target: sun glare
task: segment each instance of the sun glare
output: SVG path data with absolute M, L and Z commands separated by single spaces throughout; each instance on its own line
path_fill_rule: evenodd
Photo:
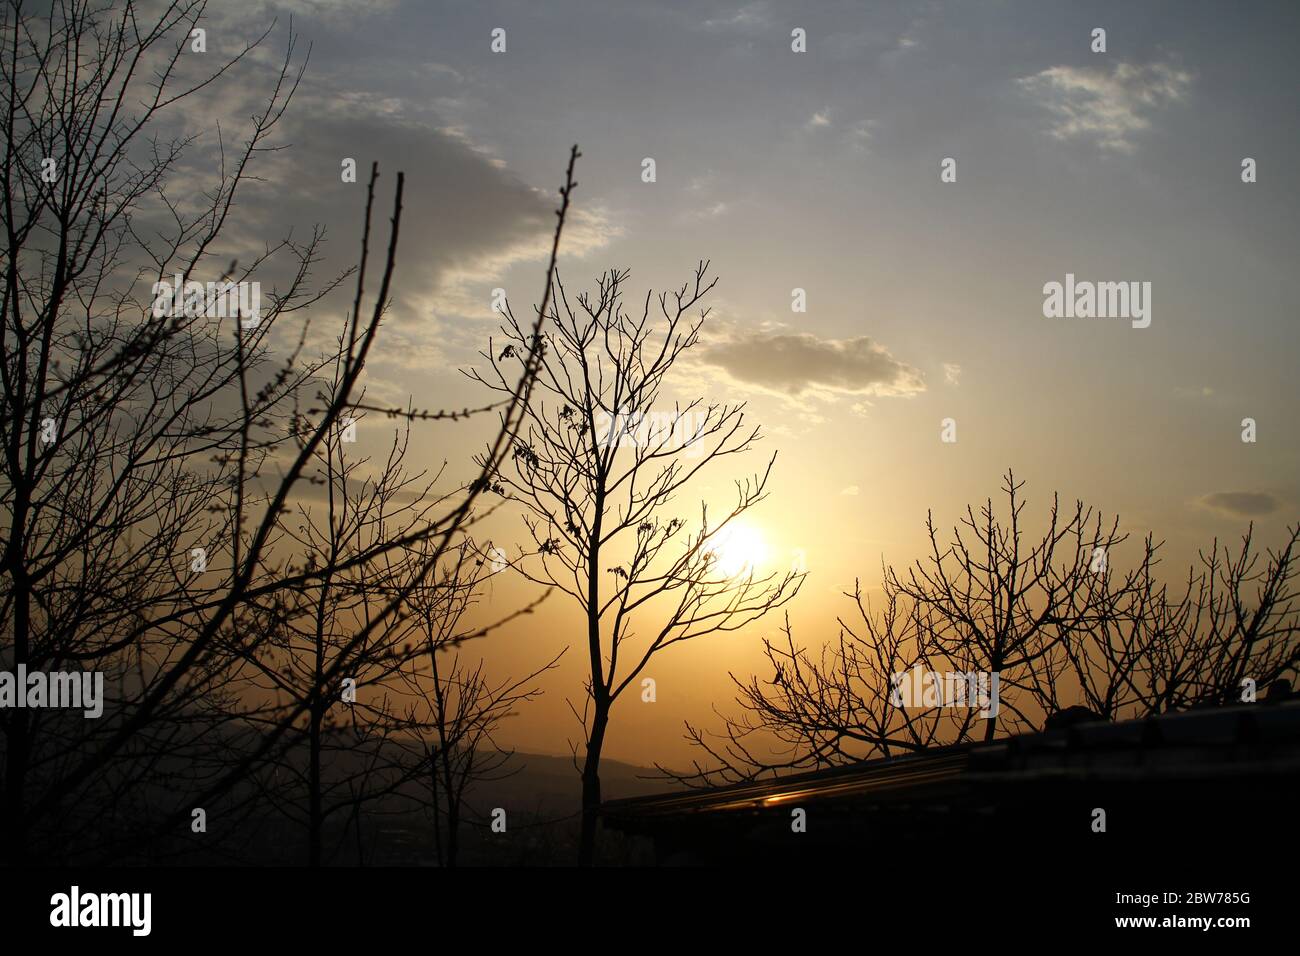
M 769 550 L 763 534 L 755 526 L 742 522 L 732 522 L 714 537 L 708 549 L 715 559 L 717 571 L 729 578 L 744 577 L 761 569 L 768 558 Z

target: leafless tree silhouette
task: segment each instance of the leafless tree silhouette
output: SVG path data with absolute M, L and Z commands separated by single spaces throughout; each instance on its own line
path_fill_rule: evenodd
M 336 688 L 359 648 L 372 647 L 412 592 L 472 524 L 485 484 L 481 475 L 409 530 L 385 536 L 337 561 L 304 566 L 288 552 L 285 523 L 340 422 L 358 411 L 360 382 L 388 305 L 396 263 L 404 178 L 397 176 L 390 233 L 373 305 L 363 307 L 377 169 L 371 171 L 354 299 L 332 353 L 305 358 L 306 328 L 274 338 L 286 315 L 303 317 L 348 275 L 308 286 L 323 234 L 275 244 L 254 260 L 217 269 L 213 251 L 259 154 L 278 147 L 270 139 L 302 76 L 292 34 L 278 75 L 236 156 L 220 149 L 216 182 L 203 194 L 190 185 L 182 201 L 168 186 L 191 140 L 167 134 L 176 105 L 222 78 L 271 32 L 192 83 L 178 80 L 192 30 L 205 12 L 201 0 L 178 0 L 147 11 L 128 1 L 117 9 L 72 0 L 36 14 L 9 0 L 2 25 L 5 153 L 0 185 L 4 241 L 0 494 L 4 539 L 0 560 L 0 662 L 30 669 L 92 668 L 105 674 L 107 704 L 100 721 L 56 711 L 0 710 L 4 740 L 3 851 L 12 859 L 108 840 L 114 807 L 127 807 L 165 759 L 185 758 L 210 745 L 210 729 L 250 715 L 226 688 L 275 633 L 251 627 L 277 599 L 378 568 L 386 555 L 425 541 L 431 545 L 399 591 L 374 606 L 319 674 L 318 690 L 304 694 L 234 759 L 219 760 L 152 823 L 166 831 L 295 740 L 324 688 Z M 227 313 L 189 282 L 250 282 L 279 259 L 290 263 L 259 317 Z M 511 448 L 540 358 L 533 352 L 497 406 L 501 429 L 484 456 L 483 473 L 492 473 Z M 183 304 L 164 315 L 137 288 L 181 275 Z M 548 295 L 578 152 L 571 154 L 545 287 Z M 457 418 L 462 413 L 410 412 L 410 419 Z M 319 407 L 303 411 L 315 389 Z
M 401 775 L 389 775 L 381 785 L 375 764 L 394 717 L 385 685 L 411 666 L 421 650 L 413 644 L 405 615 L 394 614 L 376 623 L 372 614 L 411 577 L 423 573 L 426 564 L 413 549 L 384 549 L 385 542 L 408 539 L 436 523 L 449 501 L 436 490 L 438 476 L 406 472 L 403 466 L 410 439 L 410 421 L 395 435 L 386 458 L 379 463 L 349 453 L 354 428 L 365 427 L 358 416 L 326 436 L 315 452 L 309 482 L 320 489 L 323 503 L 299 495 L 292 519 L 284 521 L 280 550 L 303 556 L 290 585 L 253 601 L 242 611 L 242 630 L 267 636 L 245 656 L 250 677 L 242 699 L 275 701 L 259 719 L 273 727 L 281 724 L 287 711 L 305 710 L 307 762 L 298 792 L 306 794 L 305 814 L 295 792 L 283 808 L 306 825 L 309 865 L 321 865 L 325 820 L 391 790 Z M 354 754 L 369 750 L 372 760 L 341 760 L 342 772 L 331 774 L 325 765 L 339 746 Z M 325 682 L 328 673 L 342 674 L 343 687 Z M 354 563 L 355 557 L 376 554 L 373 561 Z M 322 567 L 322 576 L 296 580 Z M 352 639 L 362 630 L 369 635 L 363 642 Z
M 583 814 L 579 859 L 583 865 L 593 863 L 600 792 L 599 766 L 613 703 L 646 669 L 653 655 L 676 643 L 741 627 L 792 598 L 803 579 L 795 571 L 729 575 L 720 568 L 714 548 L 720 532 L 762 499 L 775 455 L 758 474 L 736 484 L 736 501 L 715 521 L 702 503 L 698 525 L 688 531 L 686 519 L 671 510 L 675 498 L 708 464 L 751 450 L 760 433 L 744 425 L 744 405 L 705 404 L 702 399 L 666 404 L 664 382 L 680 357 L 697 343 L 707 311 L 687 316 L 715 284 L 701 262 L 691 282 L 674 292 L 646 296 L 643 306 L 632 314 L 623 310 L 626 271 L 611 271 L 600 278 L 594 296 L 584 293 L 571 300 L 558 278 L 552 307 L 538 311 L 548 324 L 540 339 L 507 308 L 502 341 L 492 340 L 483 355 L 488 367 L 469 374 L 496 392 L 506 392 L 529 352 L 541 351 L 537 390 L 511 454 L 510 468 L 492 471 L 492 488 L 523 507 L 531 542 L 517 566 L 529 580 L 563 591 L 582 609 L 590 670 L 582 710 L 570 703 L 586 734 L 582 764 Z
M 467 541 L 448 559 L 438 575 L 425 581 L 411 598 L 409 619 L 428 668 L 404 671 L 405 719 L 400 723 L 408 773 L 423 784 L 421 801 L 432 814 L 435 855 L 440 865 L 457 866 L 462 824 L 471 817 L 478 826 L 486 823 L 486 814 L 469 803 L 475 786 L 502 779 L 522 769 L 512 761 L 513 753 L 495 737 L 503 722 L 516 713 L 519 706 L 541 695 L 535 682 L 543 673 L 554 668 L 564 651 L 522 678 L 490 679 L 481 660 L 462 658 L 462 645 L 503 622 L 466 626 L 465 614 L 478 599 L 486 580 L 506 570 L 498 551 L 481 551 Z M 531 612 L 533 604 L 509 616 Z

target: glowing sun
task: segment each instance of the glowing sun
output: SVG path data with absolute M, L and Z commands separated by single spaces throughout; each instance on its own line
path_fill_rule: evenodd
M 756 572 L 768 558 L 769 548 L 761 531 L 753 525 L 740 521 L 732 521 L 710 540 L 706 550 L 713 558 L 717 572 L 729 578 L 745 577 Z

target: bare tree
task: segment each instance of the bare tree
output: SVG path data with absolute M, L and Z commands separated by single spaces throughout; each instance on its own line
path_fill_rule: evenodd
M 15 859 L 24 855 L 28 826 L 90 772 L 84 764 L 32 807 L 29 794 L 34 766 L 75 768 L 76 755 L 99 742 L 116 754 L 131 736 L 139 747 L 145 720 L 124 723 L 126 712 L 167 718 L 212 697 L 225 667 L 192 609 L 212 601 L 211 575 L 196 583 L 190 553 L 230 554 L 240 528 L 229 498 L 239 458 L 253 467 L 271 451 L 274 429 L 286 421 L 284 399 L 316 371 L 288 360 L 269 370 L 265 343 L 278 318 L 316 301 L 304 284 L 320 235 L 301 245 L 281 244 L 239 272 L 227 268 L 218 280 L 242 280 L 277 256 L 291 259 L 290 279 L 254 328 L 191 306 L 160 316 L 132 296 L 137 278 L 177 272 L 188 280 L 206 271 L 212 248 L 251 160 L 277 124 L 296 86 L 292 38 L 277 80 L 240 153 L 224 167 L 205 210 L 188 216 L 167 196 L 166 181 L 187 143 L 152 139 L 149 132 L 177 101 L 198 92 L 241 60 L 247 49 L 190 86 L 172 82 L 189 30 L 204 10 L 200 3 L 172 3 L 144 24 L 131 4 L 115 15 L 93 4 L 59 4 L 43 19 L 13 1 L 4 13 L 5 161 L 2 176 L 5 241 L 2 438 L 5 545 L 0 564 L 0 604 L 7 662 L 34 670 L 93 664 L 122 697 L 119 707 L 92 725 L 51 713 L 5 711 L 5 844 Z M 148 241 L 137 238 L 132 218 L 151 202 L 169 214 L 171 229 Z M 231 399 L 240 384 L 261 373 L 266 381 L 240 408 Z
M 737 713 L 723 716 L 722 729 L 712 733 L 686 723 L 687 738 L 705 754 L 687 772 L 658 767 L 667 776 L 689 785 L 712 785 L 748 781 L 767 774 L 810 770 L 854 762 L 870 754 L 888 756 L 969 739 L 975 724 L 974 711 L 931 709 L 910 712 L 890 705 L 891 675 L 904 673 L 926 660 L 932 626 L 921 609 L 907 604 L 895 593 L 887 593 L 883 610 L 873 611 L 857 582 L 850 597 L 856 615 L 838 618 L 839 636 L 815 652 L 799 645 L 787 619 L 778 639 L 764 639 L 763 647 L 772 678 L 730 675 L 737 692 Z
M 989 498 L 977 514 L 970 508 L 942 547 L 932 514 L 927 516 L 928 558 L 916 562 L 903 576 L 889 570 L 886 587 L 925 614 L 930 624 L 928 656 L 951 665 L 951 670 L 999 674 L 1002 688 L 1025 689 L 1043 658 L 1059 645 L 1064 634 L 1079 630 L 1094 612 L 1096 590 L 1089 581 L 1105 572 L 1103 563 L 1126 537 L 1118 533 L 1118 517 L 1107 521 L 1080 502 L 1063 515 L 1058 498 L 1053 497 L 1044 532 L 1027 542 L 1022 526 L 1025 503 L 1019 493 L 1023 485 L 1009 472 L 1002 483 L 1009 510 L 1002 521 Z M 1004 695 L 1003 706 L 1014 719 L 1031 726 L 1014 695 Z M 990 741 L 995 736 L 998 717 L 990 716 L 984 721 L 983 738 Z
M 1281 547 L 1261 555 L 1253 542 L 1255 527 L 1251 523 L 1235 552 L 1215 540 L 1188 572 L 1183 594 L 1165 613 L 1166 625 L 1153 631 L 1138 669 L 1144 680 L 1136 690 L 1143 709 L 1151 713 L 1209 705 L 1232 703 L 1248 699 L 1247 688 L 1294 687 L 1300 660 L 1300 613 L 1293 588 L 1298 572 L 1295 550 L 1300 539 L 1300 525 L 1289 527 Z
M 360 415 L 326 436 L 316 451 L 309 480 L 324 498 L 323 502 L 300 495 L 294 506 L 295 520 L 285 522 L 281 552 L 291 549 L 302 558 L 297 570 L 309 574 L 320 567 L 324 574 L 291 584 L 249 604 L 245 626 L 267 636 L 245 659 L 252 673 L 246 695 L 277 702 L 261 719 L 276 727 L 290 710 L 305 709 L 307 762 L 301 780 L 307 811 L 302 815 L 296 793 L 284 809 L 305 819 L 309 866 L 321 865 L 326 819 L 385 793 L 392 785 L 372 786 L 375 766 L 353 756 L 366 749 L 379 750 L 394 716 L 384 687 L 419 655 L 401 613 L 374 623 L 373 611 L 424 565 L 411 549 L 384 549 L 385 542 L 408 539 L 436 522 L 449 503 L 436 489 L 438 476 L 404 470 L 412 423 L 395 433 L 386 457 L 377 465 L 367 458 L 349 454 L 355 429 L 363 425 Z M 325 765 L 341 746 L 338 772 L 331 774 Z M 341 673 L 343 686 L 325 681 L 328 673 Z M 353 563 L 356 557 L 375 554 L 373 562 Z M 363 629 L 369 634 L 362 642 L 352 638 Z
M 763 498 L 774 456 L 758 474 L 735 484 L 736 502 L 715 521 L 703 503 L 695 530 L 672 508 L 675 497 L 709 464 L 749 450 L 761 436 L 744 425 L 744 405 L 666 402 L 665 381 L 679 358 L 697 343 L 707 310 L 692 319 L 687 315 L 715 285 L 702 261 L 692 281 L 675 292 L 646 297 L 639 311 L 624 311 L 625 270 L 602 275 L 594 296 L 584 293 L 571 301 L 557 278 L 552 307 L 538 310 L 548 327 L 540 339 L 507 308 L 502 342 L 492 341 L 483 356 L 489 367 L 469 374 L 496 392 L 507 392 L 526 354 L 540 352 L 537 391 L 511 455 L 511 468 L 491 471 L 492 488 L 523 507 L 531 542 L 518 566 L 527 579 L 565 592 L 582 609 L 590 671 L 582 710 L 569 703 L 584 730 L 583 813 L 579 861 L 593 863 L 600 792 L 599 766 L 613 703 L 644 673 L 654 654 L 683 641 L 740 628 L 793 597 L 803 578 L 794 572 L 727 574 L 717 559 L 718 534 Z
M 211 739 L 196 723 L 228 724 L 237 705 L 223 688 L 269 636 L 252 626 L 274 595 L 374 566 L 387 553 L 424 540 L 434 545 L 403 591 L 376 605 L 319 680 L 334 687 L 355 648 L 367 645 L 470 524 L 485 482 L 476 478 L 432 520 L 329 566 L 297 567 L 281 550 L 286 516 L 314 460 L 343 418 L 358 410 L 359 384 L 387 307 L 396 263 L 404 180 L 398 173 L 389 238 L 373 306 L 363 306 L 377 168 L 370 175 L 355 297 L 333 354 L 304 359 L 305 332 L 272 338 L 285 316 L 308 310 L 347 275 L 308 287 L 322 234 L 274 245 L 253 261 L 216 268 L 213 251 L 258 154 L 279 147 L 269 141 L 303 74 L 291 35 L 281 68 L 237 155 L 216 152 L 217 180 L 196 205 L 193 191 L 181 202 L 167 188 L 191 140 L 166 135 L 174 106 L 218 81 L 271 32 L 194 82 L 179 81 L 191 30 L 204 14 L 202 0 L 176 0 L 148 13 L 130 1 L 117 8 L 70 0 L 38 16 L 14 0 L 4 6 L 1 66 L 5 155 L 0 180 L 5 269 L 0 369 L 5 407 L 0 419 L 0 493 L 4 539 L 0 562 L 0 661 L 32 671 L 88 666 L 105 675 L 107 703 L 99 721 L 50 710 L 4 710 L 3 845 L 9 859 L 24 859 L 37 836 L 64 849 L 109 829 L 99 806 L 127 806 L 161 761 Z M 295 736 L 315 697 L 307 695 L 236 759 L 224 760 L 155 822 L 164 829 L 189 819 L 189 808 L 226 791 Z M 537 366 L 532 354 L 497 409 L 502 425 L 484 460 L 492 472 L 511 447 Z M 276 258 L 290 263 L 260 314 L 228 309 L 229 291 L 265 272 Z M 572 187 L 572 153 L 548 269 L 547 292 Z M 299 409 L 319 382 L 334 383 L 309 419 Z M 160 285 L 175 273 L 182 277 L 175 296 L 159 298 Z M 412 418 L 456 418 L 460 413 L 432 412 Z M 137 286 L 154 283 L 144 302 Z
M 462 645 L 501 626 L 504 618 L 472 625 L 466 623 L 466 615 L 477 602 L 485 582 L 506 569 L 496 549 L 481 551 L 467 540 L 451 555 L 435 577 L 426 580 L 411 598 L 409 620 L 427 667 L 403 671 L 406 717 L 400 724 L 408 774 L 422 784 L 420 801 L 432 813 L 434 853 L 440 865 L 454 867 L 458 864 L 462 824 L 468 820 L 482 826 L 488 819 L 470 800 L 475 790 L 483 784 L 509 777 L 523 769 L 512 761 L 513 752 L 496 738 L 502 724 L 517 713 L 518 707 L 542 694 L 534 681 L 556 666 L 564 651 L 522 678 L 490 679 L 483 661 L 462 658 Z M 532 611 L 539 601 L 507 615 L 507 620 Z

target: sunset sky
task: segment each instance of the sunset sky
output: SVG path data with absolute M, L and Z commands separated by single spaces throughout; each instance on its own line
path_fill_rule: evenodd
M 232 224 L 249 249 L 320 222 L 330 230 L 326 268 L 354 262 L 365 185 L 340 182 L 340 160 L 379 161 L 384 215 L 396 170 L 405 171 L 407 194 L 391 318 L 369 367 L 368 401 L 432 408 L 484 404 L 491 397 L 460 374 L 495 330 L 491 289 L 504 287 L 519 314 L 539 299 L 556 197 L 570 145 L 581 144 L 574 218 L 561 248 L 561 276 L 570 288 L 588 288 L 607 267 L 631 268 L 632 298 L 685 283 L 700 258 L 720 277 L 704 339 L 677 381 L 682 395 L 746 402 L 768 437 L 749 460 L 721 462 L 680 505 L 725 500 L 733 480 L 779 449 L 770 497 L 748 520 L 774 567 L 804 551 L 810 578 L 789 611 L 797 636 L 810 645 L 832 636 L 855 575 L 877 585 L 882 560 L 903 565 L 919 554 L 927 508 L 947 527 L 966 505 L 997 494 L 1002 473 L 1013 467 L 1038 519 L 1055 492 L 1122 516 L 1125 530 L 1168 540 L 1168 566 L 1176 572 L 1215 537 L 1235 539 L 1253 518 L 1268 543 L 1295 517 L 1300 484 L 1297 450 L 1297 188 L 1300 94 L 1292 81 L 1300 10 L 1294 3 L 1207 4 L 990 2 L 965 4 L 533 2 L 296 2 L 215 4 L 208 21 L 210 51 L 230 55 L 278 15 L 281 21 L 254 62 L 184 117 L 201 139 L 189 160 L 195 176 L 210 176 L 217 119 L 228 136 L 253 109 L 283 51 L 288 24 L 313 48 L 306 75 L 276 140 L 291 147 L 266 157 Z M 780 625 L 776 616 L 749 631 L 672 648 L 651 667 L 659 698 L 652 706 L 631 695 L 616 706 L 606 755 L 643 764 L 683 762 L 682 720 L 711 725 L 710 707 L 731 708 L 726 672 L 748 675 L 759 662 L 758 639 Z M 505 739 L 525 751 L 560 753 L 581 734 L 564 701 L 579 698 L 583 657 L 573 611 L 557 594 L 536 617 L 465 649 L 503 676 L 531 671 L 567 642 L 575 646 Z M 1151 327 L 1137 330 L 1124 318 L 1044 318 L 1043 287 L 1070 274 L 1081 280 L 1151 282 Z M 417 426 L 419 462 L 463 481 L 491 423 Z M 503 612 L 536 594 L 518 581 L 494 580 L 489 605 Z M 507 552 L 525 536 L 516 519 L 503 517 L 490 531 Z M 362 424 L 363 440 L 382 444 L 392 427 L 375 417 Z M 792 289 L 806 289 L 807 313 L 791 312 Z M 507 52 L 490 52 L 492 29 L 506 30 Z M 940 442 L 943 419 L 956 420 L 957 442 Z M 807 52 L 791 51 L 792 29 L 806 29 Z M 1256 160 L 1258 182 L 1242 183 L 1244 157 Z M 1245 417 L 1257 421 L 1258 442 L 1240 440 Z M 940 182 L 943 159 L 956 159 L 956 182 Z M 1095 27 L 1106 29 L 1106 53 L 1090 50 Z M 655 159 L 657 181 L 642 182 L 644 158 Z

